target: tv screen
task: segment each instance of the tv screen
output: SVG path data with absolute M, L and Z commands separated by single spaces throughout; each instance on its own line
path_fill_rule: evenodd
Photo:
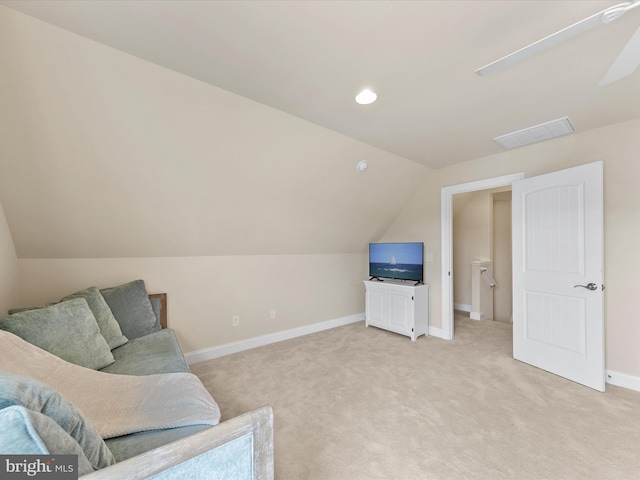
M 419 282 L 423 282 L 423 259 L 424 243 L 412 242 L 414 243 L 373 243 L 369 244 L 369 277 L 382 278 L 399 279 Z

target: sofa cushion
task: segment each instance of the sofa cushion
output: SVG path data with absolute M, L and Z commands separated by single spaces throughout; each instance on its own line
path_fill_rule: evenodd
M 7 317 L 0 319 L 0 329 L 10 332 L 22 338 L 28 342 L 53 354 L 69 362 L 89 368 L 100 369 L 114 362 L 114 358 L 105 339 L 100 333 L 96 320 L 85 299 L 77 298 L 43 308 L 16 313 Z
M 175 335 L 173 329 L 164 329 L 157 332 L 131 340 L 124 345 L 113 350 L 112 353 L 115 359 L 114 363 L 102 369 L 101 372 L 130 375 L 149 375 L 163 373 L 189 372 L 189 368 Z
M 115 287 L 100 290 L 100 291 L 120 326 L 122 333 L 130 340 L 159 331 L 160 326 L 149 300 L 145 285 L 143 280 L 135 280 L 135 281 Z
M 208 425 L 192 425 L 182 427 L 167 429 L 162 429 L 131 434 L 113 438 L 107 439 L 104 441 L 113 454 L 117 463 L 127 459 L 154 449 L 211 427 Z
M 90 474 L 94 470 L 79 444 L 52 419 L 45 415 L 30 410 L 22 406 L 14 405 L 0 410 L 0 448 L 0 454 L 7 455 L 42 455 L 51 454 L 58 455 L 65 454 L 78 455 L 78 475 Z
M 127 337 L 123 335 L 119 324 L 115 318 L 109 306 L 100 292 L 98 288 L 94 286 L 84 290 L 76 292 L 63 298 L 62 301 L 69 300 L 75 298 L 84 298 L 95 317 L 97 323 L 100 331 L 111 350 L 124 344 L 128 341 Z
M 88 421 L 78 407 L 45 383 L 23 376 L 0 370 L 0 409 L 15 405 L 20 405 L 32 411 L 44 414 L 53 420 L 78 443 L 94 469 L 104 468 L 115 463 L 115 459 L 98 432 Z

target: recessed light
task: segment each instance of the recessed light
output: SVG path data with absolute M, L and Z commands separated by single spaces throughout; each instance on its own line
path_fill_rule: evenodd
M 356 95 L 355 99 L 358 104 L 367 105 L 372 103 L 376 101 L 377 97 L 376 93 L 369 89 L 365 89 Z

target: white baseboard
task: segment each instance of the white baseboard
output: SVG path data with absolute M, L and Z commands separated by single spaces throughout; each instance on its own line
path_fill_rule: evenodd
M 637 391 L 640 391 L 640 377 L 622 373 L 608 370 L 606 372 L 606 383 L 617 386 Z
M 454 309 L 457 310 L 467 312 L 471 312 L 472 305 L 454 303 Z
M 222 345 L 199 350 L 185 354 L 185 358 L 188 364 L 193 364 L 239 352 L 282 341 L 317 332 L 330 329 L 365 320 L 365 314 L 362 313 L 349 316 L 317 323 L 283 331 L 243 340 Z
M 433 336 L 439 338 L 444 338 L 443 331 L 441 328 L 429 326 L 429 336 Z
M 484 313 L 482 312 L 475 312 L 471 311 L 470 314 L 470 319 L 475 320 L 482 320 L 484 316 Z

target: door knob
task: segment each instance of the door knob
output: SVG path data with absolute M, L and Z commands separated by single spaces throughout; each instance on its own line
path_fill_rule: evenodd
M 594 283 L 590 283 L 586 285 L 574 285 L 574 288 L 579 287 L 585 288 L 589 290 L 593 291 L 597 290 L 598 286 Z

